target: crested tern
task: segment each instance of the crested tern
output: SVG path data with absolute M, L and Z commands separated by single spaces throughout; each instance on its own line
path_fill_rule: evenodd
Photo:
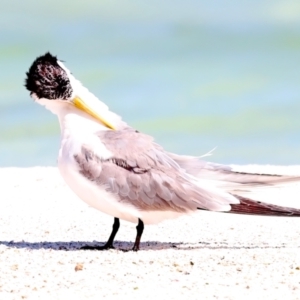
M 213 211 L 249 214 L 270 215 L 300 216 L 300 209 L 292 208 L 255 200 L 248 197 L 248 192 L 253 189 L 281 185 L 293 181 L 299 181 L 300 177 L 292 176 L 239 172 L 228 166 L 206 162 L 197 157 L 177 155 L 166 151 L 149 136 L 138 131 L 131 127 L 112 111 L 77 80 L 60 60 L 48 52 L 35 60 L 26 74 L 25 86 L 30 92 L 32 98 L 58 116 L 61 130 L 61 145 L 58 157 L 58 168 L 67 185 L 87 204 L 103 212 L 114 217 L 113 229 L 109 238 L 104 246 L 87 246 L 83 249 L 97 249 L 101 250 L 113 248 L 114 238 L 120 226 L 119 218 L 137 224 L 137 232 L 133 250 L 139 250 L 140 241 L 144 228 L 144 224 L 154 224 L 164 220 L 195 212 L 199 209 Z

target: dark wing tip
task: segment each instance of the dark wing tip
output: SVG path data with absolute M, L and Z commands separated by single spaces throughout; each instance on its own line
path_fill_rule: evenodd
M 231 210 L 226 213 L 248 214 L 253 215 L 276 216 L 300 217 L 300 209 L 289 207 L 285 207 L 267 203 L 259 201 L 252 200 L 247 198 L 235 195 L 240 201 L 240 204 L 231 204 Z

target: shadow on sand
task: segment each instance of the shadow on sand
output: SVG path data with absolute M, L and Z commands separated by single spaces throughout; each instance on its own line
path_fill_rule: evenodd
M 204 242 L 192 243 L 176 242 L 178 243 L 166 242 L 151 241 L 147 242 L 141 242 L 140 247 L 140 251 L 157 250 L 165 250 L 169 249 L 178 250 L 187 250 L 208 249 L 212 250 L 225 249 L 271 249 L 290 248 L 290 246 L 284 243 L 275 245 L 263 244 L 255 244 L 251 243 L 247 244 L 241 244 L 239 243 L 231 244 L 224 242 L 212 242 L 208 243 Z M 64 241 L 49 242 L 45 241 L 41 242 L 31 242 L 21 241 L 17 242 L 13 241 L 0 241 L 0 246 L 3 245 L 9 248 L 14 248 L 34 250 L 47 249 L 55 250 L 60 251 L 98 251 L 96 250 L 84 250 L 80 248 L 87 246 L 100 246 L 104 244 L 104 242 L 95 242 L 78 241 L 62 242 Z M 115 249 L 109 251 L 115 251 L 119 250 L 126 251 L 131 250 L 133 243 L 124 241 L 115 241 L 114 245 Z M 292 248 L 300 248 L 300 245 L 296 245 Z

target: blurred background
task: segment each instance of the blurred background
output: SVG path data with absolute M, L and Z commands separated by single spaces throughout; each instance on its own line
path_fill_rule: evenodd
M 128 0 L 121 1 L 101 0 L 72 1 L 0 0 L 0 166 L 15 166 L 56 165 L 60 132 L 56 116 L 33 102 L 24 86 L 25 73 L 35 58 L 48 51 L 58 56 L 81 82 L 133 127 L 151 135 L 168 151 L 184 154 L 201 155 L 217 147 L 207 160 L 227 164 L 270 164 L 285 165 L 300 164 L 300 0 L 194 0 L 166 0 L 162 1 Z

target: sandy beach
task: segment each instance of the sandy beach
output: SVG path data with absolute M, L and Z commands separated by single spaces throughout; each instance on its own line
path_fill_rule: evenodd
M 194 215 L 164 222 L 157 225 L 146 226 L 139 252 L 125 252 L 117 249 L 128 249 L 132 247 L 136 232 L 134 224 L 121 221 L 121 227 L 116 238 L 116 250 L 102 251 L 91 251 L 79 250 L 82 245 L 105 242 L 110 234 L 113 218 L 93 209 L 76 197 L 63 181 L 55 167 L 36 167 L 34 168 L 0 168 L 1 191 L 0 206 L 0 299 L 99 299 L 103 298 L 122 299 L 151 299 L 158 297 L 173 299 L 300 299 L 300 218 L 276 217 L 258 217 L 208 212 L 200 212 Z

